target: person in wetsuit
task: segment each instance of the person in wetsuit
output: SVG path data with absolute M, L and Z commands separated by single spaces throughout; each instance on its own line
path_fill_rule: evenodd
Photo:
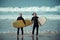
M 34 33 L 35 27 L 36 29 L 36 37 L 38 34 L 38 27 L 39 29 L 38 18 L 39 18 L 36 13 L 37 12 L 33 12 L 32 16 L 33 14 L 33 16 L 31 20 L 33 22 L 33 26 L 32 35 L 33 37 Z
M 21 15 L 17 18 L 17 22 L 19 20 L 23 20 L 24 24 L 25 24 L 24 18 L 22 17 L 22 13 L 19 14 Z M 17 28 L 17 36 L 19 39 L 19 29 L 21 28 Z M 22 33 L 22 37 L 23 35 L 23 26 L 21 29 Z

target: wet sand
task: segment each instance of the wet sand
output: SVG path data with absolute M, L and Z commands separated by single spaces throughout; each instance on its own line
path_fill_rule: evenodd
M 41 35 L 42 34 L 38 35 L 38 38 L 35 34 L 32 38 L 32 35 L 30 34 L 24 34 L 23 38 L 21 34 L 20 34 L 18 39 L 16 33 L 0 33 L 0 40 L 60 40 L 60 34 L 53 34 L 55 35 L 51 34 Z

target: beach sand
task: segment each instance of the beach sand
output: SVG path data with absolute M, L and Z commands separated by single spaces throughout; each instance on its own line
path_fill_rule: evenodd
M 33 36 L 33 38 L 31 34 L 24 34 L 23 38 L 21 34 L 20 34 L 18 39 L 17 38 L 17 37 L 16 33 L 0 33 L 0 40 L 54 40 L 60 40 L 60 34 L 56 34 L 52 35 L 54 34 L 49 34 L 43 35 L 39 34 L 37 38 L 36 35 Z

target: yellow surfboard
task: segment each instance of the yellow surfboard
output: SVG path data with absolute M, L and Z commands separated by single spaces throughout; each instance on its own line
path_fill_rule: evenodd
M 13 27 L 18 28 L 19 28 L 31 25 L 33 23 L 29 20 L 25 20 L 26 26 L 23 21 L 24 20 L 17 20 L 19 21 L 14 21 L 13 23 Z

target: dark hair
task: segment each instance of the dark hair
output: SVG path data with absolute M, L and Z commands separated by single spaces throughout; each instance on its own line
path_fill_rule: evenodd
M 35 13 L 34 11 L 32 15 L 36 14 L 36 12 Z
M 31 14 L 34 15 L 34 14 L 35 13 Z

